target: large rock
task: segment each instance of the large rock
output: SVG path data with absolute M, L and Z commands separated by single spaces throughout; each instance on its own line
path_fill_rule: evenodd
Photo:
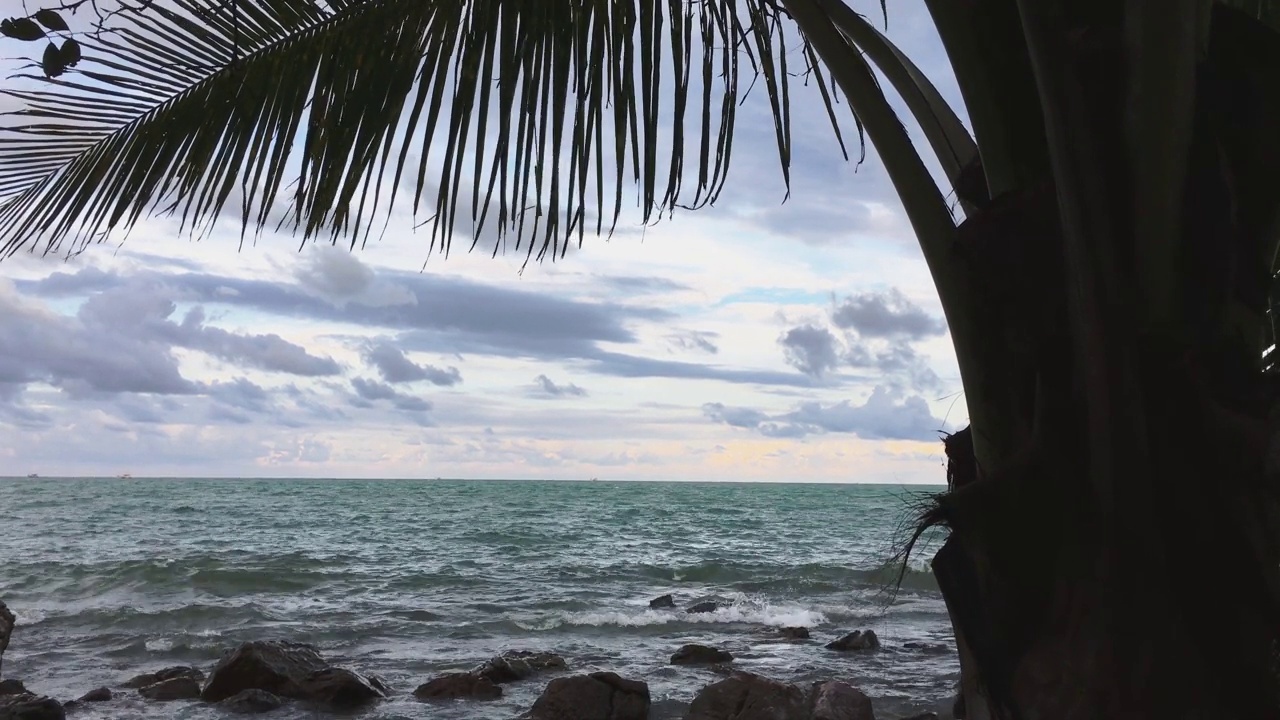
M 865 694 L 844 682 L 836 681 L 828 681 L 814 684 L 811 691 L 812 699 L 811 720 L 875 720 L 871 701 Z
M 649 603 L 649 608 L 654 609 L 673 608 L 676 606 L 672 594 L 666 594 L 652 599 Z
M 201 690 L 200 683 L 194 678 L 187 676 L 174 677 L 143 687 L 138 690 L 139 695 L 151 700 L 162 701 L 197 699 L 201 697 Z
M 671 656 L 670 663 L 682 665 L 697 664 L 708 664 L 729 662 L 734 659 L 732 654 L 727 651 L 699 644 L 686 644 L 680 648 Z
M 79 698 L 78 702 L 84 703 L 89 702 L 103 702 L 112 700 L 114 696 L 111 690 L 106 687 L 100 687 L 86 693 Z
M 204 675 L 202 671 L 196 668 L 188 666 L 171 666 L 152 673 L 146 673 L 134 676 L 122 684 L 123 688 L 138 689 L 167 680 L 180 677 L 188 677 L 198 682 L 204 681 Z
M 852 651 L 861 651 L 876 650 L 880 648 L 880 642 L 873 630 L 858 630 L 850 633 L 836 640 L 829 643 L 824 647 L 828 649 L 845 652 Z
M 749 673 L 740 672 L 703 688 L 694 699 L 685 716 L 685 720 L 874 720 L 870 700 L 861 692 L 842 682 L 834 681 L 821 682 L 808 686 L 800 686 Z
M 16 624 L 16 620 L 14 615 L 3 601 L 0 601 L 0 669 L 2 669 L 3 653 L 7 650 L 12 633 Z
M 803 639 L 810 639 L 811 635 L 808 627 L 800 626 L 779 627 L 778 635 L 783 638 L 796 640 Z
M 11 678 L 9 679 L 0 680 L 0 696 L 28 694 L 27 691 L 21 680 Z
M 497 684 L 512 682 L 523 679 L 537 672 L 548 670 L 564 669 L 567 665 L 562 657 L 553 653 L 526 651 L 508 651 L 487 661 L 472 672 L 477 675 L 485 677 Z
M 265 691 L 249 688 L 219 702 L 218 706 L 228 712 L 236 714 L 257 714 L 269 712 L 282 706 L 284 702 L 280 697 Z
M 489 678 L 474 672 L 453 672 L 436 677 L 421 685 L 414 692 L 414 697 L 422 701 L 443 700 L 462 698 L 472 698 L 480 700 L 490 700 L 500 698 L 503 690 Z
M 732 605 L 724 600 L 707 600 L 698 602 L 686 608 L 685 612 L 691 614 L 699 614 L 712 613 L 722 608 Z
M 55 699 L 43 696 L 39 696 L 29 693 L 24 693 L 0 696 L 0 720 L 65 720 L 66 716 L 63 706 Z
M 650 696 L 647 683 L 624 679 L 612 672 L 596 672 L 588 675 L 579 675 L 557 678 L 551 681 L 529 711 L 523 717 L 527 720 L 647 720 L 650 703 Z
M 211 672 L 201 694 L 202 699 L 208 702 L 219 702 L 247 690 L 260 690 L 282 697 L 314 702 L 337 708 L 353 707 L 386 696 L 385 688 L 381 683 L 349 670 L 331 667 L 313 646 L 283 641 L 255 641 L 246 643 L 224 655 Z

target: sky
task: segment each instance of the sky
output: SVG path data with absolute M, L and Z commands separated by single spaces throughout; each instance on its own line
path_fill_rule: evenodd
M 458 478 L 944 483 L 941 433 L 964 426 L 966 413 L 951 342 L 924 260 L 873 148 L 862 165 L 842 160 L 816 92 L 794 97 L 795 147 L 789 200 L 778 169 L 768 108 L 750 98 L 742 110 L 729 180 L 718 205 L 643 227 L 638 210 L 624 211 L 618 231 L 552 261 L 524 265 L 524 253 L 492 254 L 458 241 L 448 257 L 427 253 L 428 232 L 399 217 L 363 249 L 300 244 L 292 234 L 267 232 L 241 249 L 239 220 L 222 220 L 204 240 L 192 241 L 168 218 L 148 218 L 120 242 L 97 245 L 74 257 L 22 253 L 0 262 L 0 475 L 80 476 Z M 888 34 L 958 107 L 962 104 L 920 0 L 903 0 L 890 7 Z M 855 8 L 879 21 L 879 2 L 855 2 Z

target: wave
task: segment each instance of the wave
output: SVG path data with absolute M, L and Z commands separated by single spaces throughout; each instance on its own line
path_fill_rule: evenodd
M 676 624 L 750 624 L 774 627 L 799 626 L 811 627 L 826 624 L 828 619 L 822 611 L 795 604 L 776 604 L 751 598 L 739 598 L 729 605 L 708 613 L 686 613 L 681 611 L 645 609 L 601 610 L 556 613 L 538 621 L 518 623 L 529 630 L 549 630 L 564 626 L 577 627 L 635 627 Z

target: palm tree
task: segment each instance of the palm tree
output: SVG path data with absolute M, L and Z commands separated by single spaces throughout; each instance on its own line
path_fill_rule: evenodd
M 792 74 L 812 72 L 837 129 L 842 97 L 879 153 L 923 249 L 950 325 L 972 425 L 948 439 L 951 487 L 925 519 L 950 529 L 933 563 L 954 624 L 963 670 L 963 701 L 969 718 L 1280 717 L 1280 522 L 1270 416 L 1276 395 L 1261 359 L 1274 338 L 1267 320 L 1269 284 L 1280 233 L 1280 193 L 1272 178 L 1280 159 L 1280 44 L 1275 3 L 1261 0 L 925 0 L 954 70 L 973 129 L 972 136 L 918 69 L 872 23 L 838 0 L 575 0 L 564 2 L 393 0 L 173 0 L 128 4 L 73 43 L 56 11 L 9 20 L 0 32 L 40 44 L 47 86 L 9 90 L 26 108 L 0 138 L 0 239 L 7 254 L 26 248 L 75 251 L 153 211 L 171 211 L 196 230 L 233 204 L 247 230 L 284 222 L 309 238 L 327 234 L 360 243 L 395 203 L 389 188 L 408 187 L 415 211 L 431 215 L 433 248 L 447 246 L 460 219 L 540 258 L 617 222 L 626 181 L 635 183 L 645 219 L 716 199 L 732 154 L 736 101 L 756 74 L 772 108 L 782 172 L 789 177 Z M 928 144 L 917 149 L 890 105 L 873 66 L 912 113 Z M 934 182 L 921 153 L 939 163 L 949 188 Z M 965 215 L 958 225 L 946 201 L 952 189 Z M 460 196 L 470 196 L 471 218 L 459 217 Z

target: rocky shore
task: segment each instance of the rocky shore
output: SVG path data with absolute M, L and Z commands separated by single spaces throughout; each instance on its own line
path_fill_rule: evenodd
M 258 640 L 228 649 L 211 669 L 177 666 L 157 669 L 122 680 L 117 686 L 92 688 L 78 698 L 62 701 L 29 691 L 21 680 L 0 678 L 0 720 L 64 720 L 88 704 L 111 704 L 133 694 L 149 703 L 196 702 L 212 705 L 229 716 L 268 713 L 291 703 L 312 713 L 345 714 L 406 693 L 421 703 L 481 703 L 503 697 L 503 687 L 514 683 L 547 682 L 542 692 L 520 720 L 647 720 L 650 716 L 650 690 L 645 682 L 606 671 L 577 671 L 563 656 L 547 651 L 509 650 L 477 664 L 473 669 L 427 677 L 415 688 L 394 688 L 378 676 L 331 664 L 314 646 L 281 640 Z M 686 644 L 674 649 L 668 663 L 673 666 L 704 665 L 723 677 L 700 689 L 687 709 L 683 720 L 748 720 L 759 717 L 780 720 L 875 720 L 871 699 L 850 684 L 836 678 L 805 684 L 787 683 L 758 674 L 733 669 L 734 656 L 724 649 L 700 644 Z M 816 652 L 875 653 L 885 649 L 873 629 L 856 630 L 826 642 L 811 637 L 808 627 L 789 627 L 776 630 L 778 641 L 812 643 Z M 13 615 L 0 602 L 0 654 L 14 627 Z M 672 595 L 655 598 L 650 607 L 678 610 Z M 684 612 L 714 612 L 714 599 L 691 604 Z M 934 713 L 924 713 L 911 720 L 938 719 Z M 931 651 L 936 648 L 904 647 L 906 651 Z

